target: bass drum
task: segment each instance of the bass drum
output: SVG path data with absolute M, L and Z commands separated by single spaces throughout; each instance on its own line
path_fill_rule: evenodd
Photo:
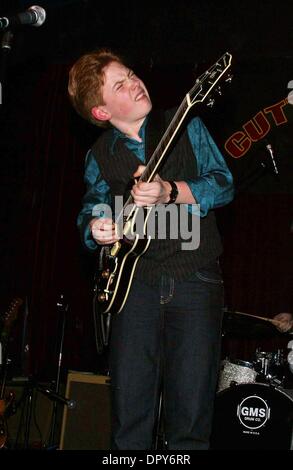
M 277 388 L 267 384 L 246 384 L 234 385 L 220 392 L 216 395 L 211 441 L 211 449 L 253 449 L 257 450 L 270 449 L 281 449 L 285 450 L 293 449 L 292 439 L 293 425 L 293 396 L 292 391 Z

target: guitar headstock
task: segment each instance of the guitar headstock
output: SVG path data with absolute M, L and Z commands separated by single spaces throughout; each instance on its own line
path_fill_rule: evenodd
M 3 324 L 3 332 L 9 330 L 13 322 L 16 320 L 19 308 L 23 303 L 23 300 L 20 298 L 16 298 L 11 301 L 11 302 L 7 311 L 4 313 L 2 322 Z
M 230 83 L 232 79 L 232 75 L 228 72 L 231 66 L 232 60 L 232 56 L 230 53 L 226 52 L 214 64 L 199 77 L 197 79 L 192 89 L 187 93 L 186 97 L 188 106 L 190 107 L 197 103 L 203 102 L 207 100 L 207 106 L 213 106 L 215 100 L 209 96 L 213 90 L 221 96 L 221 90 L 220 83 L 223 79 L 226 83 Z

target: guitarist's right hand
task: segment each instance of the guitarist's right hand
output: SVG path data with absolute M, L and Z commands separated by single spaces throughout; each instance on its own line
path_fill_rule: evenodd
M 119 236 L 115 231 L 115 225 L 112 219 L 106 218 L 95 218 L 91 220 L 90 225 L 91 232 L 94 239 L 98 244 L 112 244 L 119 240 Z

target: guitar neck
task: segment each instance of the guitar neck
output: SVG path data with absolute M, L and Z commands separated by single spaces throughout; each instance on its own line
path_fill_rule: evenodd
M 157 172 L 159 166 L 178 132 L 185 117 L 189 110 L 186 97 L 185 97 L 176 112 L 173 118 L 156 148 L 145 169 L 143 173 L 140 178 L 140 181 L 148 182 L 152 181 L 154 177 Z
M 139 181 L 146 182 L 151 182 L 156 174 L 161 163 L 169 148 L 177 134 L 190 108 L 188 104 L 187 98 L 185 97 L 176 112 L 174 116 L 153 153 L 141 176 L 140 175 Z M 130 195 L 123 208 L 125 210 L 128 205 L 133 204 L 133 199 Z

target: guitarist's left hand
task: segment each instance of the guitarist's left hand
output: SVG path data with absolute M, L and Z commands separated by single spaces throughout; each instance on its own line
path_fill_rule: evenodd
M 169 200 L 170 196 L 171 186 L 168 181 L 163 181 L 157 173 L 152 182 L 144 182 L 140 181 L 133 186 L 132 189 L 131 194 L 134 200 L 134 203 L 138 206 L 150 206 L 158 204 L 166 204 Z M 143 172 L 146 166 L 139 165 L 135 173 L 133 174 L 134 178 L 139 178 Z

